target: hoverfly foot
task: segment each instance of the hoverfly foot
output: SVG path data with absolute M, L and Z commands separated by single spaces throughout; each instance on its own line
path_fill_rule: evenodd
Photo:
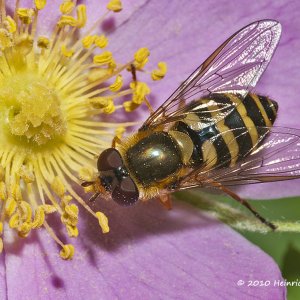
M 112 141 L 112 148 L 116 148 L 117 143 L 118 144 L 121 144 L 122 143 L 121 139 L 117 136 L 115 136 Z
M 236 194 L 232 191 L 219 183 L 215 182 L 212 182 L 211 185 L 220 189 L 225 193 L 227 194 L 235 200 L 237 201 L 244 206 L 258 219 L 264 224 L 269 227 L 272 231 L 276 230 L 277 228 L 274 224 L 268 221 L 257 212 L 245 199 L 243 199 Z
M 261 222 L 267 226 L 273 231 L 274 231 L 277 229 L 277 225 L 276 227 L 272 222 L 268 221 L 260 215 L 257 213 L 255 213 L 255 215 Z
M 101 193 L 96 193 L 90 197 L 89 202 L 93 202 L 97 199 L 100 194 Z
M 81 183 L 82 188 L 83 187 L 87 187 L 90 186 L 94 184 L 94 182 L 90 181 L 85 181 Z
M 158 198 L 158 199 L 163 206 L 168 210 L 171 210 L 172 208 L 172 200 L 170 195 L 168 194 L 163 194 L 165 195 L 160 195 Z

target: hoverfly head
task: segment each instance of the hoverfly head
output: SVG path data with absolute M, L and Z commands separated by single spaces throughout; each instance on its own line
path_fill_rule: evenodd
M 128 171 L 118 150 L 114 148 L 108 148 L 100 154 L 98 159 L 97 166 L 99 173 L 99 194 L 101 193 L 106 198 L 110 198 L 116 202 L 120 205 L 125 206 L 129 206 L 135 204 L 139 198 L 139 192 L 137 187 L 134 181 L 131 177 Z

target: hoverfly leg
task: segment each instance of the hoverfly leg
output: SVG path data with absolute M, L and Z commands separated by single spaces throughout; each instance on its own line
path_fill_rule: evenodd
M 81 186 L 84 187 L 88 187 L 94 184 L 94 182 L 92 181 L 85 181 L 81 183 Z
M 145 96 L 144 101 L 147 106 L 150 113 L 151 114 L 155 113 L 154 112 L 154 110 L 147 98 Z
M 166 209 L 171 210 L 172 208 L 172 200 L 170 194 L 163 194 L 165 195 L 160 195 L 158 198 L 158 199 L 160 202 Z
M 121 144 L 121 139 L 117 136 L 115 136 L 112 141 L 112 148 L 115 148 L 117 144 Z
M 212 183 L 213 186 L 217 187 L 227 194 L 232 198 L 237 201 L 244 206 L 257 218 L 264 224 L 273 230 L 276 230 L 277 227 L 272 223 L 267 220 L 258 213 L 246 200 L 241 198 L 236 194 L 232 191 L 218 183 Z

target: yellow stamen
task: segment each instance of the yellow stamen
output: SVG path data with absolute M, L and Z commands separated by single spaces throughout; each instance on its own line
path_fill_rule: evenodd
M 44 223 L 45 219 L 45 214 L 44 210 L 41 206 L 37 208 L 35 212 L 34 219 L 32 224 L 32 228 L 37 229 L 41 227 Z
M 119 0 L 112 0 L 108 3 L 107 8 L 107 9 L 112 11 L 115 12 L 120 12 L 122 9 L 122 2 Z
M 17 27 L 16 23 L 10 16 L 6 16 L 6 25 L 8 26 L 6 26 L 10 33 L 12 33 L 16 32 Z
M 70 14 L 74 8 L 75 6 L 74 2 L 70 0 L 65 0 L 60 6 L 60 10 L 62 14 Z
M 53 191 L 60 197 L 64 197 L 62 196 L 64 195 L 66 191 L 65 187 L 58 176 L 56 176 L 52 182 L 51 186 Z
M 19 207 L 20 211 L 19 211 L 21 218 L 24 222 L 28 222 L 28 224 L 31 220 L 32 213 L 30 204 L 25 201 L 21 201 L 19 205 Z
M 72 57 L 74 54 L 74 50 L 72 49 L 67 49 L 66 45 L 62 45 L 62 46 L 61 50 L 63 55 L 68 58 Z
M 132 82 L 130 85 L 131 89 L 133 89 L 133 97 L 132 102 L 135 104 L 139 105 L 145 100 L 145 96 L 149 94 L 150 93 L 150 89 L 146 83 L 140 82 Z
M 5 171 L 2 165 L 0 165 L 0 180 L 3 181 L 5 177 Z
M 9 225 L 11 229 L 12 228 L 13 229 L 18 227 L 20 219 L 19 214 L 16 213 L 12 215 L 9 221 Z
M 164 78 L 167 72 L 167 66 L 165 62 L 159 62 L 158 65 L 158 69 L 157 69 L 153 71 L 152 70 L 151 76 L 154 81 L 160 80 Z
M 108 219 L 102 212 L 96 212 L 96 215 L 98 219 L 99 224 L 102 229 L 103 234 L 104 233 L 108 233 L 109 232 Z
M 70 225 L 66 225 L 67 233 L 69 237 L 77 237 L 79 233 L 78 228 L 75 226 Z
M 137 69 L 142 69 L 148 61 L 149 59 L 150 51 L 146 48 L 140 48 L 135 54 L 134 56 L 135 62 L 134 62 Z
M 16 184 L 12 184 L 11 189 L 11 193 L 15 200 L 18 202 L 22 201 L 22 196 L 21 189 L 20 185 Z
M 19 173 L 20 177 L 24 180 L 25 183 L 33 183 L 35 179 L 34 173 L 30 170 L 29 170 L 27 166 L 23 165 L 22 165 L 18 173 Z
M 46 0 L 34 0 L 35 5 L 38 10 L 40 10 L 44 8 L 46 4 Z
M 88 49 L 89 48 L 93 45 L 95 40 L 95 36 L 85 36 L 82 40 L 82 45 L 85 46 L 83 47 Z
M 32 22 L 32 18 L 34 15 L 34 10 L 32 9 L 23 8 L 19 8 L 17 11 L 17 14 L 21 21 L 25 24 L 31 24 Z
M 123 73 L 127 72 L 133 63 L 140 71 L 147 63 L 150 53 L 147 48 L 140 49 L 135 55 L 135 59 L 127 62 L 116 62 L 113 53 L 105 49 L 109 46 L 108 39 L 105 35 L 94 32 L 101 24 L 110 11 L 117 12 L 122 9 L 122 2 L 113 0 L 107 4 L 108 10 L 82 36 L 81 29 L 85 27 L 88 19 L 86 5 L 76 5 L 77 1 L 65 0 L 59 7 L 61 15 L 52 31 L 39 35 L 39 15 L 41 9 L 47 10 L 46 0 L 33 0 L 33 8 L 20 8 L 18 0 L 12 17 L 6 10 L 5 1 L 1 1 L 0 10 L 0 151 L 0 253 L 3 248 L 2 234 L 5 223 L 21 237 L 27 237 L 34 230 L 46 230 L 53 240 L 61 247 L 60 256 L 64 259 L 71 259 L 74 254 L 74 246 L 61 241 L 47 221 L 50 214 L 55 213 L 61 222 L 68 237 L 78 237 L 79 210 L 83 208 L 97 220 L 104 234 L 109 232 L 108 220 L 102 211 L 94 212 L 88 204 L 75 190 L 75 186 L 79 187 L 83 180 L 94 182 L 98 177 L 96 159 L 103 150 L 111 146 L 111 141 L 115 135 L 121 138 L 127 126 L 137 125 L 133 122 L 123 123 L 101 122 L 102 114 L 111 114 L 124 107 L 126 111 L 131 111 L 142 103 L 151 90 L 142 82 L 123 82 Z M 155 74 L 161 77 L 164 69 L 159 67 Z M 132 95 L 132 101 L 124 102 L 124 96 Z M 92 183 L 85 191 L 96 192 Z M 150 75 L 143 70 L 143 74 Z
M 111 74 L 112 76 L 113 70 L 109 68 L 100 68 L 102 69 L 91 70 L 90 74 L 88 74 L 88 79 L 91 83 L 92 82 L 98 81 L 104 79 L 104 81 L 106 77 L 110 77 Z
M 67 26 L 67 25 L 75 27 L 76 25 L 77 27 L 78 22 L 74 17 L 67 15 L 62 15 L 60 19 L 57 24 L 60 27 Z
M 116 78 L 114 83 L 109 86 L 111 87 L 109 87 L 112 92 L 116 92 L 120 90 L 121 89 L 123 84 L 123 80 L 121 75 L 118 75 Z
M 109 51 L 105 51 L 101 54 L 97 55 L 95 55 L 93 59 L 94 63 L 99 64 L 97 65 L 101 65 L 110 64 L 113 60 L 112 53 Z
M 77 26 L 80 28 L 84 27 L 86 23 L 87 19 L 86 10 L 86 6 L 84 5 L 78 5 L 77 8 L 77 17 L 78 21 Z
M 0 183 L 0 200 L 6 200 L 7 196 L 7 191 L 5 183 L 2 181 Z
M 91 104 L 93 108 L 98 109 L 102 109 L 103 113 L 108 114 L 110 114 L 114 112 L 115 110 L 115 106 L 113 101 L 112 98 L 104 97 L 97 97 L 90 99 L 90 104 Z
M 52 205 L 45 205 L 47 204 L 43 205 L 40 206 L 46 214 L 49 214 L 55 212 L 57 209 Z
M 131 112 L 138 108 L 139 106 L 139 104 L 137 104 L 132 101 L 125 101 L 123 104 L 123 106 L 126 112 Z
M 73 225 L 76 220 L 77 223 L 79 210 L 77 205 L 73 204 L 70 205 L 67 205 L 65 208 L 65 212 L 67 213 L 70 220 L 72 220 Z
M 46 37 L 39 37 L 37 43 L 38 47 L 46 49 L 48 49 L 50 44 L 50 40 Z
M 13 199 L 15 198 L 9 197 L 6 202 L 5 212 L 9 217 L 12 216 L 16 209 L 17 205 L 16 201 Z
M 123 134 L 124 134 L 126 129 L 124 128 L 126 127 L 121 126 L 119 127 L 115 130 L 115 134 L 120 140 L 122 138 Z
M 94 168 L 88 167 L 82 167 L 79 171 L 79 176 L 82 181 L 93 181 L 95 178 L 95 173 L 93 169 Z
M 60 255 L 63 259 L 68 260 L 73 258 L 75 250 L 74 246 L 70 244 L 66 244 L 68 245 L 63 245 L 63 247 L 61 251 L 60 250 Z
M 5 50 L 6 49 L 12 47 L 13 43 L 12 42 L 12 37 L 10 33 L 5 29 L 1 29 L 0 27 L 0 46 L 1 50 Z
M 22 223 L 18 228 L 18 235 L 23 238 L 27 237 L 30 232 L 32 227 L 30 226 L 32 225 L 26 222 Z
M 95 36 L 94 43 L 97 47 L 102 48 L 103 48 L 107 47 L 108 43 L 108 40 L 106 36 L 102 35 L 100 36 Z

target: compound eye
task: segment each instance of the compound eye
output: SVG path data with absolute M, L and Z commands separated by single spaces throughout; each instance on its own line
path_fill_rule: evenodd
M 128 206 L 132 205 L 137 201 L 139 197 L 139 193 L 135 183 L 134 182 L 130 177 L 127 177 L 122 179 L 120 183 L 115 187 L 112 193 L 112 199 L 120 205 L 124 206 Z
M 122 166 L 123 164 L 123 162 L 120 154 L 117 150 L 113 148 L 109 148 L 102 152 L 99 157 L 97 163 L 97 167 L 99 172 L 102 171 L 107 171 L 115 169 Z

